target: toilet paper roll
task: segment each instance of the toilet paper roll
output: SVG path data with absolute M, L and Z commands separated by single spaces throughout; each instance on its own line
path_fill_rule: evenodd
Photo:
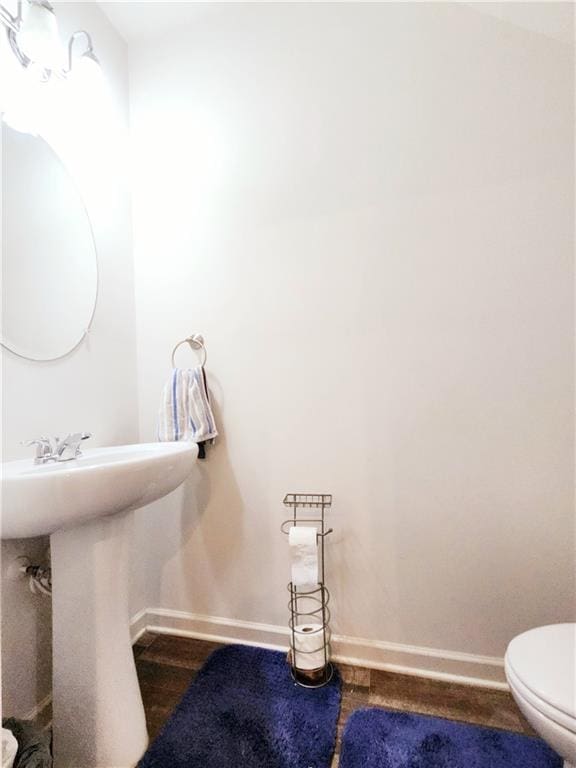
M 296 587 L 305 590 L 311 590 L 318 586 L 318 558 L 317 531 L 316 527 L 304 526 L 292 526 L 289 531 L 289 540 L 291 559 L 292 584 Z
M 321 624 L 315 623 L 297 625 L 294 629 L 294 665 L 297 669 L 304 670 L 315 670 L 324 667 L 327 660 L 328 662 L 328 650 L 325 658 L 324 647 L 324 636 Z

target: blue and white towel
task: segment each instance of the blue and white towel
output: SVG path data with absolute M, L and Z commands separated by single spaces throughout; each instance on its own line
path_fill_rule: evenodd
M 199 444 L 199 457 L 204 459 L 204 443 L 216 437 L 218 433 L 209 400 L 204 370 L 201 365 L 193 369 L 186 369 L 174 368 L 170 378 L 164 387 L 159 415 L 159 427 L 158 438 L 160 442 L 177 441 L 190 441 Z

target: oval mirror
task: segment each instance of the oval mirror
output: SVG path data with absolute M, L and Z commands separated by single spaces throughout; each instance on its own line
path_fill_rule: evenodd
M 43 139 L 15 131 L 4 124 L 2 128 L 2 345 L 21 357 L 41 361 L 58 359 L 71 352 L 81 342 L 90 326 L 95 311 L 98 287 L 98 270 L 96 248 L 88 215 L 79 191 L 59 157 Z

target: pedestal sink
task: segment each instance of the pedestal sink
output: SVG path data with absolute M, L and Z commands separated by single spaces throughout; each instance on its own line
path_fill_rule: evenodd
M 148 742 L 143 706 L 132 654 L 129 628 L 127 530 L 130 512 L 164 496 L 180 485 L 190 472 L 197 457 L 196 445 L 188 443 L 158 443 L 95 449 L 72 461 L 34 465 L 31 459 L 2 464 L 2 507 L 1 534 L 3 539 L 50 535 L 52 556 L 53 610 L 53 715 L 55 768 L 133 768 L 145 750 Z

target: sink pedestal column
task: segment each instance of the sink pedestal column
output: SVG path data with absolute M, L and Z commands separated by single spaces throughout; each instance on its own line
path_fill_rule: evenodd
M 89 522 L 67 531 L 57 532 L 51 535 L 53 597 L 53 723 L 55 768 L 134 768 L 148 745 L 144 711 L 132 651 L 129 627 L 128 582 L 129 555 L 127 530 L 133 513 L 129 512 Z

